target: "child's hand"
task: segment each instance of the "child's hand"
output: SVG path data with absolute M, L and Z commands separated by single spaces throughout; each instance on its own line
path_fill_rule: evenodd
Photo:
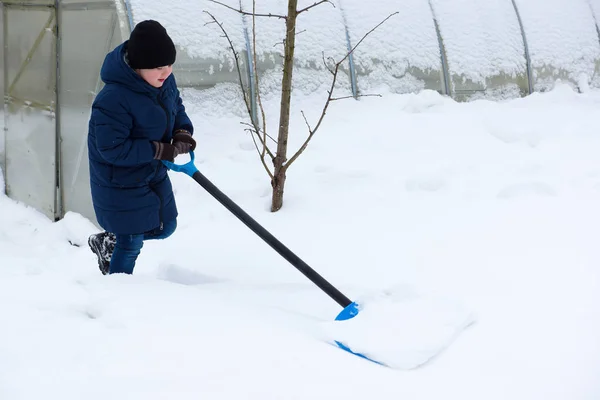
M 179 154 L 186 154 L 196 149 L 196 142 L 188 131 L 182 129 L 176 131 L 173 136 L 172 144 L 177 148 Z
M 173 162 L 174 160 L 179 154 L 177 147 L 171 144 L 167 143 L 158 142 L 154 141 L 154 144 L 156 148 L 154 159 L 168 161 Z

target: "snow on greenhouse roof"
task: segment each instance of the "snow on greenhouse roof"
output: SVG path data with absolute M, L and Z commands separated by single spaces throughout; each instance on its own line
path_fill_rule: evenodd
M 177 45 L 185 49 L 191 57 L 230 59 L 231 55 L 227 42 L 216 24 L 207 24 L 212 20 L 204 11 L 211 12 L 222 24 L 239 51 L 245 49 L 245 41 L 243 29 L 243 20 L 240 14 L 223 6 L 208 1 L 190 0 L 171 1 L 167 7 L 161 0 L 131 0 L 131 5 L 134 23 L 147 19 L 155 19 L 165 26 Z M 318 68 L 322 63 L 322 52 L 337 59 L 346 55 L 346 45 L 344 24 L 340 10 L 329 4 L 323 4 L 301 15 L 298 20 L 297 32 L 300 32 L 296 44 L 296 53 L 301 63 L 316 63 Z M 283 53 L 282 43 L 285 31 L 285 21 L 281 19 L 262 17 L 257 20 L 257 47 L 260 53 Z M 257 13 L 269 13 L 285 15 L 287 11 L 287 0 L 261 0 L 257 6 Z M 243 8 L 249 12 L 252 8 L 252 0 L 242 0 Z M 239 8 L 239 1 L 224 0 L 223 3 L 235 8 Z M 300 0 L 298 8 L 303 8 L 314 3 L 314 1 Z M 251 18 L 246 16 L 246 22 L 251 29 Z
M 185 49 L 191 57 L 204 58 L 214 58 L 224 60 L 231 60 L 231 51 L 228 47 L 228 43 L 217 25 L 211 23 L 211 18 L 205 11 L 212 13 L 224 26 L 238 51 L 245 49 L 242 21 L 239 14 L 216 4 L 207 1 L 191 0 L 179 0 L 166 2 L 159 0 L 130 0 L 134 22 L 135 24 L 147 19 L 155 19 L 165 26 L 169 34 L 177 45 Z
M 365 40 L 355 51 L 355 59 L 357 66 L 361 66 L 369 70 L 373 68 L 373 60 L 377 60 L 389 65 L 394 62 L 396 68 L 404 69 L 410 65 L 424 70 L 429 69 L 440 70 L 441 66 L 439 46 L 431 11 L 427 2 L 420 0 L 406 0 L 401 3 L 391 0 L 371 0 L 368 6 L 361 0 L 338 0 L 346 17 L 351 41 L 354 46 L 368 32 L 376 26 L 392 13 L 399 12 L 372 33 Z
M 344 23 L 340 9 L 328 4 L 322 4 L 300 15 L 297 20 L 296 56 L 301 65 L 311 64 L 315 67 L 321 68 L 323 64 L 323 51 L 326 57 L 332 57 L 337 60 L 344 57 L 347 52 Z M 283 39 L 285 35 L 285 21 L 277 18 L 258 18 L 257 23 L 257 48 L 260 54 L 277 52 L 283 56 Z M 256 13 L 273 13 L 281 15 L 287 15 L 287 0 L 260 0 L 256 6 Z M 315 3 L 314 0 L 299 0 L 297 9 L 302 9 Z M 241 0 L 245 10 L 252 11 L 252 0 Z M 251 27 L 252 19 L 247 17 L 248 26 Z
M 593 16 L 588 0 L 570 0 L 566 2 L 562 0 L 516 0 L 526 33 L 533 66 L 538 67 L 551 66 L 569 71 L 576 77 L 583 72 L 589 76 L 593 73 L 595 60 L 600 59 L 600 46 Z M 599 9 L 597 0 L 595 0 L 597 10 Z
M 434 13 L 438 21 L 451 73 L 482 83 L 487 78 L 505 73 L 513 77 L 526 72 L 525 51 L 519 23 L 512 1 L 442 0 L 331 0 L 331 4 L 322 4 L 299 16 L 297 29 L 296 52 L 297 66 L 322 69 L 322 55 L 338 60 L 347 53 L 346 26 L 351 44 L 355 44 L 369 31 L 391 13 L 399 12 L 369 36 L 354 53 L 354 60 L 359 73 L 369 73 L 374 80 L 397 85 L 400 79 L 410 79 L 410 68 L 416 68 L 427 73 L 441 70 L 440 48 L 434 22 Z M 579 80 L 582 74 L 593 77 L 596 61 L 600 59 L 600 48 L 594 17 L 600 13 L 600 0 L 515 0 L 521 16 L 535 73 L 544 74 L 543 68 L 550 66 L 549 72 L 560 70 L 569 73 L 574 80 Z M 239 52 L 245 51 L 244 22 L 251 33 L 251 18 L 206 0 L 130 0 L 134 23 L 147 19 L 157 19 L 167 28 L 177 45 L 185 49 L 191 57 L 221 60 L 233 68 L 231 52 L 220 30 L 204 11 L 212 12 L 224 26 Z M 282 53 L 285 21 L 277 18 L 259 18 L 257 28 L 257 47 L 261 61 L 271 62 Z M 259 0 L 257 4 L 257 13 L 287 14 L 287 0 Z M 246 11 L 251 11 L 252 0 L 221 0 L 233 8 L 239 8 L 241 3 Z M 315 0 L 299 0 L 299 9 L 315 4 Z
M 505 73 L 512 76 L 525 73 L 526 69 L 526 61 L 522 36 L 515 9 L 510 1 L 494 2 L 487 2 L 479 0 L 462 0 L 458 8 L 456 2 L 449 2 L 445 0 L 432 0 L 448 57 L 449 68 L 452 74 L 462 75 L 476 82 L 485 83 L 486 77 L 495 76 Z

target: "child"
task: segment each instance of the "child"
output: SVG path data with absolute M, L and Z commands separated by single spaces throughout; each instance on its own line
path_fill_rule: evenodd
M 130 37 L 106 56 L 101 71 L 101 77 L 105 85 L 94 101 L 89 125 L 88 146 L 91 192 L 97 221 L 106 232 L 89 236 L 88 243 L 91 249 L 97 256 L 100 270 L 104 274 L 123 273 L 132 274 L 138 256 L 145 240 L 164 239 L 170 236 L 176 229 L 177 210 L 170 180 L 162 160 L 173 161 L 177 155 L 187 153 L 197 146 L 192 136 L 193 126 L 185 111 L 172 71 L 176 56 L 176 50 L 173 42 L 162 25 L 156 21 L 148 20 L 137 24 Z

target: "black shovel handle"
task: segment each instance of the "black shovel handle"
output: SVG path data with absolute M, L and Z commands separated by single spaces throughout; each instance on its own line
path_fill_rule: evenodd
M 193 173 L 192 178 L 209 193 L 248 227 L 315 284 L 340 305 L 345 308 L 353 302 L 349 299 L 314 270 L 257 222 L 221 191 L 201 173 L 197 170 Z

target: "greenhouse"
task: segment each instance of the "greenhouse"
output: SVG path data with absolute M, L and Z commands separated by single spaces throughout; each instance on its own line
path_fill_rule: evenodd
M 59 219 L 70 210 L 94 220 L 89 191 L 87 156 L 87 127 L 91 103 L 102 86 L 100 70 L 105 54 L 126 39 L 135 23 L 148 19 L 157 19 L 167 28 L 179 49 L 174 71 L 181 89 L 194 91 L 196 95 L 238 84 L 239 76 L 229 44 L 211 16 L 222 23 L 240 58 L 243 84 L 254 96 L 259 89 L 254 82 L 254 67 L 261 78 L 260 94 L 277 95 L 282 59 L 282 41 L 285 26 L 279 18 L 259 18 L 256 22 L 256 39 L 252 30 L 252 18 L 235 10 L 252 11 L 252 0 L 222 0 L 228 7 L 206 0 L 9 0 L 1 2 L 2 77 L 0 84 L 4 93 L 3 128 L 0 132 L 0 162 L 8 196 L 33 207 L 52 219 Z M 299 17 L 297 28 L 295 90 L 309 91 L 320 90 L 330 76 L 323 63 L 325 56 L 339 61 L 373 28 L 389 16 L 345 61 L 338 86 L 354 97 L 384 89 L 394 93 L 412 93 L 429 89 L 461 101 L 509 99 L 549 90 L 559 78 L 581 92 L 600 86 L 600 0 L 369 0 L 332 0 Z M 287 2 L 282 0 L 259 0 L 256 13 L 286 14 Z M 256 67 L 250 61 L 255 50 L 257 55 Z M 316 1 L 299 1 L 305 7 Z

